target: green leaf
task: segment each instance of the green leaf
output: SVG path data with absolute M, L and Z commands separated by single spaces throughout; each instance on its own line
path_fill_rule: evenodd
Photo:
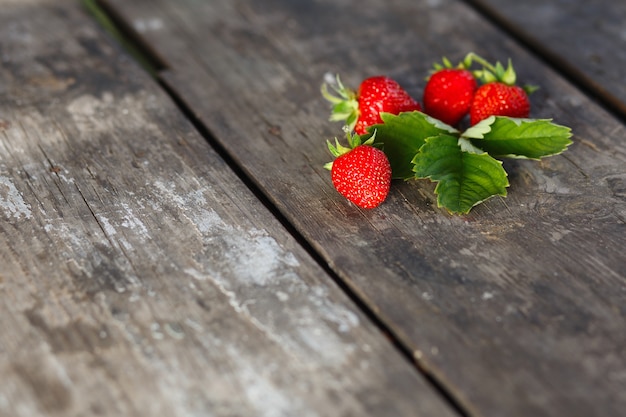
M 520 119 L 496 116 L 484 120 L 464 132 L 461 136 L 469 139 L 476 146 L 495 157 L 502 157 L 536 159 L 561 153 L 571 144 L 571 129 L 564 126 L 557 125 L 546 119 Z
M 462 133 L 461 137 L 472 138 L 484 138 L 484 135 L 491 131 L 491 126 L 495 120 L 495 116 L 489 116 L 476 124 L 470 127 Z
M 478 148 L 471 143 L 468 139 L 462 137 L 458 139 L 458 144 L 462 151 L 465 152 L 477 154 L 481 154 L 485 153 L 484 151 Z
M 426 139 L 424 144 L 413 160 L 415 174 L 416 178 L 428 178 L 438 183 L 435 189 L 438 207 L 444 207 L 452 213 L 463 214 L 467 213 L 476 205 L 487 199 L 496 195 L 506 196 L 506 189 L 509 185 L 506 173 L 501 162 L 484 153 L 479 154 L 468 152 L 462 150 L 457 137 L 445 133 Z
M 382 144 L 383 149 L 389 160 L 392 168 L 392 177 L 398 179 L 406 179 L 414 177 L 412 159 L 424 144 L 426 138 L 443 134 L 460 134 L 457 130 L 448 125 L 421 112 L 413 111 L 395 115 L 387 113 L 381 113 L 383 123 L 372 126 L 367 130 L 371 133 L 376 131 L 375 143 Z

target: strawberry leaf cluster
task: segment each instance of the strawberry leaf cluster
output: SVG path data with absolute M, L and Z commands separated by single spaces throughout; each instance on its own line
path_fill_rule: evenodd
M 375 143 L 383 148 L 392 168 L 392 179 L 429 179 L 438 183 L 435 189 L 438 205 L 455 214 L 465 214 L 478 204 L 494 196 L 506 196 L 509 183 L 500 158 L 538 159 L 563 152 L 571 143 L 571 132 L 568 127 L 557 125 L 548 120 L 528 119 L 517 119 L 504 116 L 491 116 L 462 132 L 440 122 L 421 112 L 415 111 L 395 115 L 387 113 L 381 115 L 383 123 L 369 127 Z

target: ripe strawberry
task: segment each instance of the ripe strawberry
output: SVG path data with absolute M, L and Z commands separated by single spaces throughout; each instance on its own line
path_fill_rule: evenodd
M 469 112 L 470 104 L 477 86 L 476 81 L 470 71 L 463 69 L 444 68 L 431 75 L 425 87 L 423 99 L 425 113 L 444 122 L 452 126 L 457 125 L 464 116 Z
M 536 87 L 530 86 L 521 87 L 516 85 L 516 75 L 510 60 L 506 69 L 498 61 L 495 66 L 490 64 L 474 54 L 473 59 L 484 65 L 484 69 L 475 73 L 485 84 L 478 88 L 471 103 L 470 112 L 470 124 L 473 125 L 486 118 L 493 115 L 523 118 L 528 118 L 530 114 L 530 101 L 528 95 L 536 89 Z
M 326 168 L 331 170 L 331 178 L 334 186 L 338 192 L 350 201 L 362 208 L 375 208 L 385 200 L 389 192 L 391 181 L 391 168 L 388 158 L 382 150 L 371 146 L 372 138 L 361 145 L 359 135 L 349 136 L 351 148 L 344 147 L 335 139 L 335 146 L 328 142 L 328 148 L 336 158 L 333 162 L 327 164 Z
M 395 114 L 408 111 L 421 110 L 420 104 L 416 101 L 394 80 L 385 76 L 375 76 L 363 80 L 356 93 L 348 88 L 344 87 L 338 77 L 331 87 L 339 96 L 331 95 L 325 82 L 322 87 L 322 94 L 333 106 L 330 121 L 345 121 L 350 130 L 354 130 L 359 135 L 367 133 L 367 127 L 376 124 L 383 123 L 379 113 L 384 112 Z
M 492 115 L 505 116 L 521 118 L 528 118 L 530 111 L 530 104 L 528 96 L 524 89 L 518 86 L 505 84 L 501 82 L 491 82 L 481 86 L 477 91 L 472 102 L 470 113 L 470 123 L 473 125 L 486 118 Z
M 477 87 L 476 79 L 468 68 L 471 62 L 462 63 L 453 68 L 450 62 L 444 57 L 444 65 L 438 64 L 435 65 L 435 70 L 429 78 L 424 90 L 423 99 L 425 113 L 452 126 L 456 126 L 469 111 L 471 102 Z

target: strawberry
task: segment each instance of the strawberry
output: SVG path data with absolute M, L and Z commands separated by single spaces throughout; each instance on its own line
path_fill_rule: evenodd
M 477 82 L 471 71 L 467 69 L 469 63 L 462 63 L 453 68 L 450 62 L 444 57 L 444 65 L 436 64 L 435 70 L 430 76 L 425 87 L 423 96 L 424 112 L 429 115 L 444 122 L 449 125 L 456 126 L 469 111 L 471 102 L 477 87 Z
M 385 200 L 389 192 L 391 181 L 391 167 L 388 159 L 383 151 L 371 145 L 373 141 L 373 137 L 362 144 L 358 135 L 347 135 L 351 148 L 343 147 L 335 138 L 335 145 L 327 142 L 329 150 L 337 158 L 325 167 L 331 170 L 332 183 L 338 192 L 350 201 L 362 208 L 375 208 Z
M 470 123 L 473 125 L 486 118 L 493 115 L 523 118 L 528 118 L 530 111 L 530 104 L 528 94 L 521 87 L 500 82 L 492 82 L 483 85 L 478 89 L 472 102 L 470 113 Z
M 499 61 L 495 66 L 474 55 L 473 59 L 478 61 L 484 65 L 483 70 L 477 71 L 476 74 L 485 84 L 479 87 L 475 94 L 470 107 L 470 124 L 473 125 L 486 118 L 493 115 L 521 118 L 528 118 L 530 114 L 530 101 L 528 95 L 534 91 L 537 87 L 531 86 L 519 87 L 516 83 L 516 75 L 510 60 L 509 61 L 506 70 Z
M 332 95 L 329 91 L 326 82 L 322 87 L 322 95 L 333 104 L 333 108 L 330 120 L 335 121 L 344 120 L 349 129 L 360 135 L 367 133 L 367 128 L 372 125 L 382 123 L 380 112 L 392 113 L 396 115 L 402 112 L 417 110 L 421 112 L 421 106 L 394 80 L 385 76 L 375 76 L 363 80 L 356 92 L 344 87 L 338 76 L 335 82 L 330 86 L 339 96 Z

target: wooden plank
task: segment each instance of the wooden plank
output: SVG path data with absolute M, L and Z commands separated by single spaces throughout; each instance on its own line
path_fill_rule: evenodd
M 4 1 L 0 18 L 0 350 L 0 415 L 13 417 L 62 416 L 407 416 L 451 416 L 456 415 L 382 333 L 368 320 L 216 154 L 157 85 L 108 39 L 74 1 Z
M 161 77 L 198 118 L 353 291 L 360 296 L 402 342 L 413 351 L 416 359 L 474 416 L 618 416 L 626 405 L 626 345 L 625 218 L 625 127 L 461 2 L 443 0 L 434 2 L 392 1 L 291 2 L 286 0 L 182 2 L 106 0 L 107 4 L 164 60 L 168 68 Z M 541 161 L 507 161 L 511 185 L 508 199 L 492 199 L 464 217 L 452 217 L 434 206 L 431 186 L 426 183 L 394 183 L 388 202 L 374 211 L 362 211 L 349 204 L 333 190 L 328 173 L 321 166 L 330 159 L 323 142 L 341 133 L 338 125 L 327 122 L 328 108 L 318 91 L 325 72 L 339 72 L 346 84 L 354 86 L 364 77 L 381 73 L 393 76 L 418 97 L 429 66 L 443 55 L 456 60 L 471 50 L 495 60 L 514 59 L 520 80 L 543 87 L 533 95 L 533 117 L 550 117 L 573 128 L 575 142 L 566 154 Z
M 626 20 L 626 3 L 622 1 L 598 0 L 593 2 L 558 0 L 545 1 L 535 0 L 526 1 L 494 0 L 469 0 L 482 10 L 505 26 L 564 71 L 583 85 L 609 106 L 626 118 L 626 86 L 623 81 L 624 71 L 626 64 L 626 33 L 624 27 Z

